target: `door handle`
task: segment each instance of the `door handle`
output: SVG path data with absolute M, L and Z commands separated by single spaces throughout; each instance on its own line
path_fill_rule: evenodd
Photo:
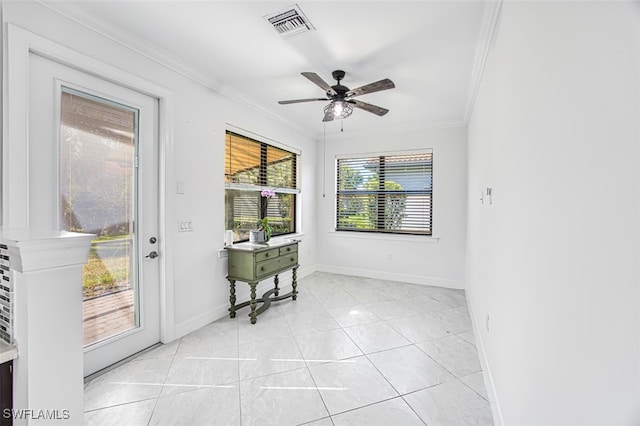
M 156 251 L 152 251 L 144 258 L 149 258 L 154 259 L 158 257 L 159 255 Z

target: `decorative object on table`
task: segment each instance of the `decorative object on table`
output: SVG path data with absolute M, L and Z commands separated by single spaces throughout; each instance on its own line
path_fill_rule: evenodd
M 268 222 L 268 218 L 264 218 L 260 220 L 259 221 L 260 225 L 258 230 L 264 232 L 264 241 L 267 242 L 270 240 L 273 230 L 271 226 Z
M 261 219 L 258 220 L 258 230 L 250 230 L 249 241 L 255 243 L 264 243 L 269 241 L 273 232 L 273 227 L 269 224 L 267 214 L 268 200 L 276 195 L 275 191 L 267 189 L 261 191 L 260 210 L 260 215 Z
M 258 229 L 260 230 L 250 230 L 249 233 L 249 242 L 254 243 L 264 243 L 268 242 L 268 241 L 266 237 L 265 231 Z
M 233 230 L 226 230 L 225 233 L 225 246 L 228 246 L 233 245 L 234 239 L 234 237 Z

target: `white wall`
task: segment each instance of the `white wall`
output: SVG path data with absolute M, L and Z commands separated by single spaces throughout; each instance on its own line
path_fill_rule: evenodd
M 324 181 L 320 178 L 318 184 L 318 245 L 321 249 L 318 254 L 318 269 L 352 275 L 379 277 L 394 280 L 459 288 L 464 288 L 465 241 L 466 235 L 466 179 L 467 131 L 466 127 L 451 128 L 353 136 L 346 129 L 344 133 L 327 139 L 325 149 L 320 142 L 318 149 L 318 158 L 325 156 Z M 364 235 L 360 233 L 335 232 L 335 202 L 336 185 L 335 166 L 336 156 L 351 154 L 363 154 L 415 150 L 433 148 L 433 238 L 421 236 L 406 236 Z M 392 260 L 387 260 L 390 253 Z
M 255 110 L 239 104 L 143 55 L 33 2 L 3 2 L 3 24 L 10 22 L 66 46 L 147 79 L 173 92 L 175 113 L 174 132 L 174 156 L 168 159 L 169 167 L 174 171 L 175 179 L 166 183 L 169 188 L 176 188 L 176 179 L 185 182 L 185 195 L 172 194 L 167 210 L 174 219 L 192 219 L 194 232 L 178 233 L 177 223 L 169 228 L 168 236 L 173 240 L 174 259 L 166 259 L 175 272 L 173 305 L 174 321 L 169 324 L 169 337 L 178 337 L 226 314 L 228 306 L 228 284 L 226 280 L 226 258 L 218 258 L 217 253 L 224 245 L 224 173 L 223 169 L 225 122 L 301 150 L 302 185 L 309 188 L 315 187 L 315 142 L 268 118 Z M 300 197 L 301 213 L 299 231 L 305 233 L 300 253 L 301 275 L 306 271 L 311 271 L 315 262 L 315 238 L 314 195 L 303 191 Z M 240 300 L 248 294 L 248 289 L 239 286 L 238 296 Z M 149 46 L 139 46 L 146 51 Z
M 469 127 L 468 286 L 475 324 L 494 388 L 504 425 L 639 425 L 640 304 L 638 262 L 640 235 L 638 121 L 639 117 L 638 10 L 627 2 L 505 2 Z M 493 205 L 481 205 L 476 194 L 484 187 L 493 187 Z M 489 332 L 485 327 L 486 315 L 490 315 Z

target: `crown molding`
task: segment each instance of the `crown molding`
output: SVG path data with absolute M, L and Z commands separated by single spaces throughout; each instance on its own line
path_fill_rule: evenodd
M 425 131 L 467 127 L 468 123 L 464 121 L 444 121 L 442 122 L 436 122 L 426 123 L 422 122 L 406 123 L 391 126 L 361 129 L 352 131 L 345 130 L 344 132 L 337 131 L 337 132 L 326 133 L 326 140 L 341 140 L 355 138 L 371 137 L 379 135 L 395 135 L 402 134 L 417 133 Z M 320 138 L 323 138 L 321 133 Z
M 464 123 L 469 123 L 478 94 L 488 56 L 492 46 L 497 27 L 498 20 L 503 0 L 492 0 L 487 2 L 486 7 L 481 26 L 480 34 L 476 49 L 473 68 L 469 81 L 469 96 L 465 110 Z
M 183 65 L 181 61 L 161 49 L 151 48 L 145 40 L 135 37 L 130 34 L 125 38 L 111 30 L 85 17 L 81 17 L 73 13 L 68 6 L 64 6 L 64 2 L 51 2 L 44 0 L 33 0 L 38 4 L 86 28 L 91 31 L 144 57 L 216 93 L 253 110 L 281 124 L 307 138 L 313 140 L 317 139 L 318 135 L 310 132 L 296 123 L 276 114 L 246 94 L 218 80 L 197 71 L 193 68 Z
M 95 33 L 167 68 L 209 89 L 221 94 L 222 83 L 181 64 L 178 59 L 160 50 L 142 46 L 148 45 L 148 42 L 128 34 L 126 39 L 86 17 L 82 17 L 72 12 L 70 7 L 64 5 L 64 2 L 52 2 L 45 0 L 34 0 L 34 2 L 86 28 Z
M 179 60 L 166 51 L 158 48 L 150 47 L 147 41 L 128 34 L 126 38 L 88 18 L 75 13 L 63 2 L 52 2 L 45 0 L 33 0 L 38 4 L 86 28 L 91 31 L 148 59 L 230 100 L 246 107 L 270 119 L 311 140 L 321 141 L 324 133 L 322 129 L 314 132 L 274 112 L 247 94 L 212 77 L 199 72 L 193 68 L 183 65 L 183 61 Z M 466 103 L 464 119 L 460 122 L 409 123 L 379 128 L 349 131 L 347 137 L 363 137 L 382 134 L 413 133 L 417 131 L 467 126 L 471 116 L 494 35 L 501 6 L 503 0 L 492 0 L 487 2 L 475 55 L 473 68 L 469 83 L 469 95 Z M 327 138 L 341 139 L 343 133 L 326 133 Z

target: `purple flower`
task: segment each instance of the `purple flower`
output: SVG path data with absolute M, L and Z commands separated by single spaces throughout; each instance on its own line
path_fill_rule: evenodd
M 271 190 L 268 190 L 266 189 L 261 191 L 261 196 L 267 198 L 271 198 L 275 196 L 275 191 Z

